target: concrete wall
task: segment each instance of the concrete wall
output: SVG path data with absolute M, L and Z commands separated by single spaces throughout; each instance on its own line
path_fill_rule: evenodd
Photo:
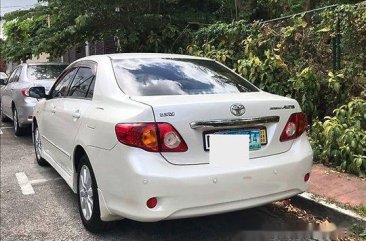
M 92 55 L 107 54 L 116 53 L 117 51 L 113 38 L 112 39 L 108 39 L 103 41 L 90 42 L 89 45 L 89 54 Z M 71 63 L 76 60 L 78 59 L 86 56 L 86 46 L 84 45 L 80 45 L 72 48 L 65 52 L 63 56 L 63 62 L 67 63 Z
M 33 56 L 33 58 L 26 61 L 26 63 L 34 63 L 45 62 L 49 62 L 49 56 L 50 58 L 49 54 L 44 53 L 38 56 Z

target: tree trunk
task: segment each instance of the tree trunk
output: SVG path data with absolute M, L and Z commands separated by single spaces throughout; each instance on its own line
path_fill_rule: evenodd
M 249 3 L 249 9 L 253 10 L 257 8 L 257 0 L 250 0 Z
M 238 12 L 239 14 L 242 8 L 241 0 L 235 0 L 236 7 L 237 7 Z
M 303 11 L 307 11 L 311 10 L 315 8 L 316 4 L 317 1 L 313 0 L 303 0 L 303 1 L 302 5 Z
M 257 8 L 258 4 L 257 0 L 248 0 L 245 5 L 246 11 L 248 12 L 249 20 L 252 21 L 256 19 L 263 19 L 263 16 L 266 15 L 266 14 L 263 15 L 263 12 L 259 11 L 261 10 Z
M 314 9 L 316 6 L 316 1 L 314 0 L 303 0 L 302 5 L 303 11 L 308 11 Z M 306 14 L 304 17 L 305 21 L 309 24 L 311 23 L 311 14 Z

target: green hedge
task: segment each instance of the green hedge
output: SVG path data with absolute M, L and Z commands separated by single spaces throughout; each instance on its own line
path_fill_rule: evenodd
M 366 168 L 366 101 L 359 98 L 354 98 L 353 100 L 337 109 L 334 110 L 334 117 L 326 117 L 324 122 L 319 121 L 315 121 L 311 129 L 310 138 L 314 153 L 318 160 L 328 164 L 336 164 L 341 171 L 346 171 L 361 176 L 365 176 Z
M 213 58 L 227 65 L 264 90 L 273 93 L 291 97 L 297 100 L 308 117 L 311 127 L 312 136 L 321 135 L 322 131 L 318 126 L 327 126 L 329 117 L 339 113 L 335 109 L 345 105 L 351 105 L 366 98 L 366 1 L 356 5 L 341 5 L 334 9 L 320 12 L 310 16 L 304 15 L 281 21 L 267 23 L 257 22 L 249 24 L 243 21 L 233 22 L 229 24 L 217 23 L 199 30 L 196 34 L 192 42 L 186 49 L 189 54 Z M 361 175 L 365 173 L 365 165 L 359 165 L 360 161 L 365 163 L 365 147 L 357 151 L 351 150 L 349 154 L 342 154 L 341 159 L 337 159 L 338 155 L 315 153 L 315 160 L 339 166 L 341 169 Z M 334 153 L 334 148 L 341 152 L 345 144 L 335 146 L 322 142 L 318 142 L 313 139 L 313 146 L 315 150 L 323 149 Z M 340 65 L 338 69 L 334 71 L 334 51 L 337 43 L 341 51 L 338 55 Z M 345 135 L 354 127 L 350 125 L 339 130 L 339 135 Z M 365 129 L 360 129 L 360 136 L 364 135 Z M 359 114 L 363 116 L 365 110 L 361 108 Z M 357 158 L 357 168 L 353 165 Z M 340 41 L 336 42 L 337 35 Z M 341 111 L 346 107 L 341 107 Z

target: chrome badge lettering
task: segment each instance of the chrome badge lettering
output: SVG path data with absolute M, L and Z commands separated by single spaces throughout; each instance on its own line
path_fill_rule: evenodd
M 159 117 L 164 117 L 175 116 L 175 112 L 164 112 L 166 113 L 162 113 L 158 114 L 161 116 Z
M 285 105 L 281 107 L 270 107 L 270 110 L 274 110 L 285 109 L 293 109 L 296 107 L 293 105 Z

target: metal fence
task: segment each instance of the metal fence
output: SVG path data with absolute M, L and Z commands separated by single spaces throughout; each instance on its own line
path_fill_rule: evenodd
M 335 34 L 333 38 L 332 36 L 332 60 L 333 70 L 339 70 L 341 67 L 341 31 L 338 17 L 338 15 L 336 20 Z M 273 19 L 264 21 L 261 21 L 265 24 L 271 24 L 273 23 L 287 21 L 296 17 L 298 17 L 303 16 L 303 17 L 316 14 L 326 10 L 332 10 L 336 9 L 339 5 L 338 4 L 334 4 L 334 5 L 327 6 L 302 12 Z
M 342 27 L 340 23 L 340 16 L 336 14 L 334 21 L 335 19 L 334 34 L 331 40 L 332 58 L 332 62 L 333 70 L 337 70 L 341 69 L 342 57 Z M 327 6 L 302 12 L 273 19 L 264 21 L 262 21 L 262 23 L 267 24 L 274 24 L 280 22 L 285 22 L 290 20 L 296 17 L 301 17 L 299 16 L 308 17 L 306 16 L 312 17 L 315 15 L 327 10 L 334 10 L 341 5 L 335 4 L 333 5 Z M 364 3 L 360 3 L 354 4 L 355 7 L 359 7 Z M 366 5 L 363 6 L 366 7 Z

